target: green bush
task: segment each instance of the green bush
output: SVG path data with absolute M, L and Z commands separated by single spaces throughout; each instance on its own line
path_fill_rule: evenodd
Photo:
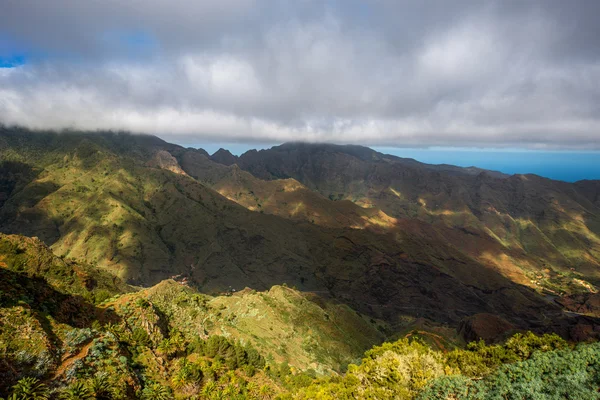
M 13 390 L 12 397 L 16 399 L 23 400 L 45 400 L 49 399 L 50 395 L 49 391 L 46 385 L 42 383 L 36 378 L 31 377 L 27 377 L 19 380 L 17 384 L 13 386 Z
M 530 355 L 527 360 L 501 366 L 495 372 L 481 380 L 474 380 L 461 375 L 449 376 L 435 380 L 420 394 L 419 399 L 464 399 L 469 400 L 492 399 L 512 400 L 523 399 L 542 400 L 575 399 L 600 399 L 600 342 L 590 345 L 582 344 L 574 349 L 563 349 L 544 352 L 522 353 L 523 356 Z
M 142 391 L 141 396 L 142 400 L 170 400 L 174 398 L 171 392 L 170 388 L 159 383 L 151 383 L 145 387 Z
M 60 398 L 66 400 L 91 400 L 95 398 L 93 392 L 82 382 L 75 382 L 66 389 L 66 390 L 61 393 Z
M 302 399 L 359 399 L 381 399 L 412 398 L 432 380 L 444 374 L 444 359 L 441 353 L 433 351 L 427 346 L 419 342 L 402 339 L 392 343 L 385 343 L 372 349 L 366 353 L 361 365 L 350 365 L 347 374 L 341 378 L 330 378 L 318 381 L 299 392 L 297 398 Z
M 148 334 L 144 329 L 140 328 L 135 328 L 132 333 L 131 338 L 133 342 L 136 346 L 143 346 L 148 347 L 151 345 L 151 341 L 149 336 Z
M 458 369 L 461 373 L 470 377 L 480 377 L 488 375 L 498 367 L 503 364 L 526 360 L 536 351 L 549 351 L 568 347 L 568 343 L 555 334 L 546 334 L 542 336 L 538 336 L 530 332 L 523 334 L 517 334 L 507 340 L 504 344 L 494 345 L 487 345 L 482 341 L 470 343 L 466 349 L 457 349 L 447 354 L 446 359 L 447 365 L 453 369 Z

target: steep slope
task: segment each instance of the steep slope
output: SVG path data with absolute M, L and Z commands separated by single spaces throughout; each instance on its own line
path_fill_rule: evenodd
M 329 227 L 251 211 L 227 199 L 209 187 L 219 183 L 219 177 L 235 172 L 235 167 L 217 171 L 209 164 L 203 164 L 207 171 L 203 184 L 189 175 L 201 176 L 181 167 L 186 156 L 206 156 L 204 152 L 171 145 L 153 137 L 106 133 L 68 134 L 38 133 L 6 130 L 0 135 L 2 167 L 10 172 L 3 186 L 5 200 L 0 211 L 0 231 L 38 236 L 58 254 L 90 262 L 133 283 L 151 285 L 175 275 L 181 275 L 203 292 L 214 293 L 232 288 L 239 290 L 247 286 L 260 291 L 284 283 L 331 297 L 367 315 L 385 320 L 398 330 L 417 317 L 455 326 L 465 317 L 482 312 L 499 315 L 518 327 L 560 331 L 566 335 L 575 320 L 562 314 L 558 306 L 550 303 L 516 277 L 520 268 L 512 264 L 500 271 L 496 262 L 481 261 L 501 259 L 506 255 L 498 242 L 488 236 L 478 237 L 467 230 L 458 235 L 448 226 L 439 227 L 421 220 L 407 220 L 389 230 L 355 229 L 348 226 Z M 332 184 L 344 182 L 349 172 L 334 163 L 339 179 L 332 177 Z M 319 197 L 325 211 L 346 214 L 328 200 Z M 483 246 L 484 252 L 470 253 L 459 247 L 463 241 L 472 246 Z M 251 184 L 262 185 L 249 175 L 237 174 Z
M 184 343 L 196 345 L 215 336 L 227 337 L 229 342 L 250 345 L 259 350 L 273 368 L 283 361 L 300 370 L 312 369 L 320 374 L 342 370 L 348 363 L 356 361 L 365 350 L 385 339 L 386 323 L 359 314 L 345 305 L 286 287 L 276 286 L 265 292 L 246 290 L 214 297 L 201 294 L 184 284 L 168 279 L 148 289 L 136 291 L 108 273 L 55 256 L 40 240 L 15 235 L 0 235 L 0 379 L 0 394 L 20 378 L 27 375 L 50 378 L 54 384 L 65 382 L 91 368 L 115 374 L 110 380 L 118 380 L 121 373 L 129 382 L 120 381 L 115 385 L 139 385 L 138 379 L 128 367 L 118 373 L 104 358 L 116 353 L 128 359 L 138 357 L 137 362 L 148 368 L 147 374 L 164 373 L 177 365 L 165 365 L 165 340 L 180 336 Z M 123 342 L 138 347 L 141 343 L 151 349 L 129 351 L 123 347 Z
M 553 396 L 558 392 L 583 398 L 593 397 L 598 385 L 598 343 L 572 346 L 555 335 L 516 334 L 500 344 L 471 343 L 467 348 L 449 346 L 444 338 L 432 332 L 412 330 L 395 342 L 378 345 L 365 352 L 359 365 L 349 365 L 346 374 L 335 373 L 351 362 L 358 362 L 361 353 L 384 338 L 385 323 L 359 314 L 342 304 L 284 286 L 276 286 L 262 293 L 247 289 L 214 297 L 201 294 L 181 282 L 169 280 L 133 293 L 119 294 L 121 290 L 132 289 L 105 273 L 56 257 L 37 239 L 3 235 L 0 239 L 2 262 L 0 274 L 0 395 L 11 398 L 128 399 L 268 399 L 272 398 L 325 399 L 374 397 L 379 398 L 448 398 L 465 394 L 488 397 L 503 396 L 517 392 L 525 396 L 534 389 Z M 94 306 L 76 293 L 88 293 L 89 277 L 91 273 L 114 297 Z M 423 341 L 415 337 L 431 339 L 432 349 Z
M 494 241 L 508 259 L 517 257 L 526 260 L 522 263 L 509 260 L 510 268 L 535 272 L 522 275 L 522 280 L 560 281 L 562 276 L 587 280 L 597 285 L 600 281 L 600 209 L 598 205 L 599 185 L 593 181 L 572 184 L 545 179 L 534 175 L 516 175 L 511 177 L 479 169 L 428 165 L 379 153 L 356 146 L 314 145 L 291 143 L 260 151 L 250 151 L 238 158 L 237 165 L 262 179 L 295 179 L 310 188 L 333 200 L 350 200 L 364 207 L 376 207 L 391 217 L 416 219 L 440 227 L 458 229 L 444 230 L 450 242 L 465 253 L 473 255 L 473 251 L 464 245 L 471 241 L 464 240 L 463 232 L 477 240 Z M 568 287 L 555 284 L 555 289 L 567 291 Z
M 222 148 L 221 148 L 211 156 L 210 155 L 210 159 L 218 163 L 228 166 L 235 164 L 237 160 L 237 157 L 235 156 L 227 150 Z
M 199 337 L 205 339 L 214 335 L 226 337 L 230 340 L 250 344 L 269 360 L 279 363 L 285 362 L 294 367 L 303 370 L 312 369 L 321 374 L 342 369 L 349 363 L 357 360 L 363 352 L 374 344 L 382 342 L 385 337 L 382 331 L 388 330 L 384 322 L 372 320 L 343 305 L 330 302 L 311 294 L 304 294 L 291 288 L 276 285 L 267 291 L 259 292 L 249 289 L 237 292 L 231 292 L 215 297 L 200 294 L 191 288 L 168 279 L 151 288 L 122 297 L 109 304 L 119 313 L 124 304 L 134 304 L 144 298 L 168 320 L 172 329 L 180 331 L 189 342 Z
M 272 180 L 265 181 L 257 178 L 247 172 L 240 170 L 237 165 L 226 166 L 212 161 L 203 155 L 192 151 L 186 151 L 180 158 L 182 169 L 196 179 L 212 188 L 222 195 L 250 210 L 279 216 L 300 221 L 307 221 L 323 226 L 339 228 L 347 227 L 360 229 L 369 228 L 376 230 L 380 228 L 390 228 L 398 222 L 379 210 L 362 208 L 349 201 L 331 202 L 318 193 L 307 188 L 294 179 Z
M 56 256 L 40 240 L 14 235 L 0 235 L 0 393 L 19 378 L 25 375 L 43 376 L 60 365 L 62 355 L 69 351 L 69 346 L 76 338 L 76 332 L 89 328 L 94 320 L 104 313 L 108 317 L 112 314 L 100 310 L 97 305 L 106 299 L 133 289 L 112 275 L 84 264 L 79 264 Z

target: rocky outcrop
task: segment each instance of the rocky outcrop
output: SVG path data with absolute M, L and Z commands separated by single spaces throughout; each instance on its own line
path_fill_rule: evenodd
M 185 171 L 181 168 L 176 158 L 167 151 L 161 150 L 156 152 L 155 156 L 146 164 L 150 167 L 158 168 L 163 169 L 182 175 L 187 175 Z

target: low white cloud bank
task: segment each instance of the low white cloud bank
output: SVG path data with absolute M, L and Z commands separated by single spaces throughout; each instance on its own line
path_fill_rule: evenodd
M 467 2 L 443 2 L 438 5 L 448 9 L 433 17 L 428 10 L 396 2 L 376 1 L 360 7 L 350 0 L 333 7 L 306 0 L 293 6 L 275 1 L 231 1 L 225 12 L 205 1 L 200 9 L 182 0 L 167 8 L 161 0 L 139 4 L 141 15 L 125 14 L 109 25 L 87 14 L 108 12 L 103 2 L 90 2 L 94 7 L 70 9 L 70 18 L 79 18 L 79 26 L 62 14 L 73 1 L 57 0 L 41 26 L 26 28 L 28 22 L 41 21 L 32 0 L 12 3 L 13 9 L 0 22 L 16 43 L 37 56 L 18 68 L 0 69 L 0 122 L 38 129 L 114 129 L 157 134 L 167 140 L 171 134 L 184 141 L 213 140 L 278 142 L 299 140 L 396 146 L 511 147 L 550 149 L 600 149 L 600 54 L 590 32 L 597 28 L 585 18 L 591 10 L 582 10 L 577 25 L 566 21 L 560 3 L 543 2 L 547 7 L 522 6 L 508 12 L 493 3 Z M 109 49 L 104 41 L 93 40 L 112 29 L 139 31 L 152 39 L 148 53 L 131 55 Z M 89 33 L 82 32 L 82 21 L 89 22 Z M 269 12 L 257 12 L 268 5 Z

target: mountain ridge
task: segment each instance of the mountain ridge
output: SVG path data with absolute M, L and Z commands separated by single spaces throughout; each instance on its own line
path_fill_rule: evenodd
M 496 177 L 509 177 L 510 175 L 497 171 L 485 169 L 474 166 L 464 167 L 460 167 L 448 164 L 431 164 L 420 162 L 414 159 L 401 157 L 378 152 L 366 146 L 350 144 L 338 144 L 323 142 L 308 142 L 297 141 L 293 142 L 285 142 L 267 149 L 258 150 L 250 149 L 238 156 L 232 154 L 227 150 L 222 148 L 210 157 L 213 161 L 228 165 L 241 161 L 247 158 L 263 152 L 283 150 L 295 150 L 299 148 L 310 148 L 315 151 L 336 152 L 357 156 L 363 160 L 375 159 L 380 161 L 391 160 L 395 160 L 403 163 L 406 165 L 420 166 L 434 170 L 440 170 L 448 172 L 464 173 L 473 175 L 481 173 L 487 173 Z M 222 157 L 226 157 L 226 161 L 221 163 Z
M 422 169 L 386 162 L 370 164 L 339 153 L 326 159 L 299 154 L 278 164 L 265 157 L 258 172 L 294 172 L 298 183 L 278 181 L 272 173 L 263 181 L 252 164 L 228 167 L 212 162 L 204 151 L 169 144 L 157 138 L 113 133 L 86 134 L 68 133 L 63 135 L 4 130 L 0 136 L 0 151 L 7 177 L 0 216 L 0 231 L 42 237 L 58 254 L 88 261 L 135 284 L 151 285 L 178 274 L 188 277 L 191 284 L 208 293 L 247 286 L 262 290 L 285 282 L 304 291 L 321 291 L 363 313 L 384 320 L 399 330 L 406 319 L 423 318 L 456 327 L 463 318 L 479 313 L 496 314 L 518 327 L 560 332 L 567 337 L 571 326 L 588 322 L 562 314 L 559 305 L 544 300 L 541 290 L 579 292 L 587 290 L 575 282 L 582 279 L 593 286 L 596 281 L 593 253 L 582 271 L 548 268 L 537 258 L 542 250 L 529 249 L 509 230 L 507 238 L 486 231 L 488 211 L 478 214 L 459 209 L 474 186 L 493 185 L 495 191 L 527 185 L 538 178 L 514 177 L 504 178 Z M 291 205 L 284 200 L 291 193 L 293 202 L 299 199 L 309 203 L 308 211 L 290 215 Z M 261 186 L 260 211 L 253 195 L 234 197 L 239 188 L 251 192 L 253 184 Z M 538 319 L 542 309 L 554 316 L 552 320 Z M 594 186 L 586 186 L 586 199 L 595 197 Z M 311 221 L 315 212 L 333 216 Z M 310 161 L 295 169 L 293 162 L 300 159 Z M 572 220 L 578 230 L 586 221 Z M 286 192 L 285 184 L 292 184 L 294 191 Z M 223 197 L 224 184 L 231 188 Z M 572 187 L 557 184 L 561 190 Z
M 575 258 L 570 250 L 545 248 L 554 259 L 566 258 L 566 262 L 575 268 L 590 261 L 585 247 L 591 247 L 593 252 L 598 252 L 599 212 L 597 205 L 598 185 L 593 182 L 569 183 L 547 179 L 534 175 L 493 176 L 486 172 L 476 173 L 433 170 L 426 168 L 417 169 L 412 166 L 364 162 L 365 156 L 356 157 L 351 153 L 335 153 L 320 157 L 320 145 L 289 145 L 265 150 L 240 158 L 239 164 L 241 168 L 262 179 L 293 178 L 325 196 L 334 199 L 348 199 L 364 207 L 376 207 L 394 218 L 416 218 L 429 222 L 440 220 L 451 226 L 457 225 L 462 229 L 475 224 L 479 230 L 496 238 L 508 237 L 512 243 L 502 243 L 510 246 L 526 249 L 528 245 L 515 235 L 521 228 L 515 226 L 515 222 L 522 225 L 532 222 L 542 229 L 528 234 L 536 236 L 535 241 L 541 244 L 558 240 L 551 238 L 555 231 L 561 232 L 560 241 L 591 243 L 579 247 L 581 253 Z M 576 220 L 584 221 L 579 227 L 556 229 L 550 226 L 557 221 L 573 221 L 575 213 L 580 213 Z M 597 256 L 592 256 L 593 261 L 586 268 L 589 273 L 598 267 Z M 471 217 L 472 222 L 459 220 Z

